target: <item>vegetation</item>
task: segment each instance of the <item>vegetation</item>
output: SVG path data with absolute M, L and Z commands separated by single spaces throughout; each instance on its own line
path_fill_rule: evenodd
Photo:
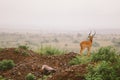
M 20 45 L 18 48 L 26 50 L 30 49 L 29 48 L 29 47 L 25 45 Z
M 3 60 L 1 61 L 0 62 L 0 70 L 5 70 L 13 68 L 15 66 L 15 62 L 14 64 L 13 60 Z
M 49 76 L 50 77 L 52 75 L 45 76 L 47 75 L 43 75 L 42 78 L 37 79 L 40 80 L 47 80 Z
M 3 48 L 0 48 L 0 52 L 4 51 L 3 50 Z
M 89 57 L 85 56 L 78 56 L 80 55 L 77 56 L 70 61 L 69 64 L 72 65 L 85 64 L 89 62 Z
M 29 55 L 28 52 L 29 47 L 24 45 L 20 46 L 19 47 L 15 49 L 15 53 L 19 53 L 23 55 L 24 56 L 28 56 Z
M 44 55 L 58 55 L 66 53 L 65 52 L 65 51 L 58 49 L 54 47 L 48 46 L 44 47 L 43 47 L 37 51 L 39 52 L 37 53 Z
M 117 54 L 115 49 L 111 47 L 102 47 L 97 51 L 92 53 L 90 57 L 86 56 L 77 56 L 70 61 L 69 64 L 72 65 L 77 65 L 86 64 L 87 68 L 86 68 L 88 73 L 84 75 L 84 78 L 87 80 L 120 80 L 120 55 L 119 55 Z M 1 42 L 0 40 L 1 45 L 0 52 L 2 53 L 4 47 L 7 47 L 16 46 L 20 45 L 15 51 L 17 53 L 19 53 L 24 56 L 29 55 L 27 49 L 28 51 L 29 47 L 25 45 L 21 45 L 19 44 L 27 44 L 23 41 L 30 40 L 30 42 L 26 42 L 30 44 L 32 47 L 33 48 L 38 48 L 38 46 L 43 45 L 49 45 L 53 44 L 53 46 L 60 45 L 61 48 L 63 48 L 65 47 L 66 49 L 71 51 L 72 48 L 75 51 L 76 48 L 79 53 L 79 42 L 85 37 L 81 35 L 83 34 L 72 35 L 74 34 L 59 34 L 51 36 L 51 34 L 49 34 L 41 36 L 41 34 L 39 35 L 25 34 L 27 35 L 21 34 L 11 34 L 7 33 L 9 34 L 1 34 Z M 98 42 L 94 42 L 93 40 L 93 46 L 95 49 L 101 46 L 106 46 L 113 45 L 113 47 L 115 47 L 119 49 L 120 43 L 120 35 L 114 35 L 114 33 L 111 37 L 111 33 L 109 36 L 107 33 L 106 37 L 103 37 L 103 35 L 98 34 L 96 40 L 94 40 Z M 44 46 L 46 47 L 41 47 L 38 51 L 40 54 L 45 55 L 59 55 L 65 53 L 67 53 L 63 50 L 57 49 L 56 47 L 48 46 Z M 0 70 L 5 70 L 10 69 L 15 66 L 14 62 L 8 62 L 11 60 L 2 60 L 4 61 L 0 61 Z M 31 73 L 30 73 L 26 76 L 26 80 L 35 80 L 36 77 Z M 1 76 L 0 76 L 0 80 L 6 80 Z M 47 79 L 48 76 L 43 76 L 43 79 Z M 80 76 L 80 74 L 76 74 L 75 76 Z M 115 37 L 114 40 L 112 36 L 115 36 Z M 99 42 L 103 44 L 101 44 L 97 43 Z M 59 38 L 57 37 L 55 36 L 59 36 Z M 12 65 L 12 67 L 9 66 Z M 11 37 L 10 39 L 8 38 Z M 118 53 L 120 54 L 120 52 Z M 39 79 L 41 80 L 41 78 Z
M 72 42 L 78 44 L 80 42 L 77 40 L 75 40 Z
M 49 45 L 53 44 L 51 45 L 56 46 L 62 49 L 65 48 L 67 49 L 65 50 L 71 51 L 72 48 L 72 52 L 74 50 L 77 52 L 79 52 L 79 43 L 86 38 L 88 37 L 83 33 L 79 32 L 71 33 L 72 32 L 68 33 L 61 33 L 63 34 L 59 33 L 58 34 L 54 33 L 48 33 L 44 34 L 44 33 L 35 34 L 25 33 L 26 34 L 22 33 L 5 33 L 7 32 L 3 33 L 1 31 L 0 36 L 0 45 L 1 43 L 0 47 L 3 48 L 8 48 L 18 46 L 24 46 L 24 44 L 28 44 L 30 48 L 31 47 L 33 49 L 37 50 L 39 46 L 44 45 Z M 94 41 L 93 39 L 93 45 L 95 48 L 96 49 L 97 49 L 102 46 L 111 46 L 111 45 L 115 47 L 118 47 L 119 48 L 120 39 L 120 35 L 118 34 L 97 34 L 96 38 L 95 39 Z M 69 46 L 65 46 L 66 43 Z M 100 43 L 100 47 L 99 45 Z
M 96 53 L 92 55 L 90 61 L 96 63 L 94 64 L 90 64 L 87 69 L 88 69 L 88 72 L 85 77 L 86 79 L 87 80 L 120 80 L 120 73 L 119 75 L 120 71 L 120 58 L 116 53 L 114 49 L 110 47 L 103 47 L 105 48 L 100 48 Z
M 27 51 L 23 51 L 21 52 L 23 56 L 28 56 L 29 55 Z
M 88 80 L 120 80 L 120 56 L 117 54 L 115 49 L 111 47 L 104 47 L 100 48 L 97 52 L 92 53 L 90 57 L 84 56 L 77 56 L 70 61 L 69 64 L 71 65 L 75 65 L 84 64 L 88 65 L 87 69 L 88 73 L 85 75 L 85 79 Z
M 4 77 L 0 76 L 0 80 L 6 80 Z
M 21 50 L 18 48 L 16 48 L 15 51 L 15 53 L 20 54 L 22 54 L 24 56 L 28 56 L 29 55 L 27 51 L 25 50 Z
M 96 47 L 100 47 L 100 44 L 97 42 L 93 42 L 93 46 Z
M 114 48 L 113 48 L 109 46 L 110 47 L 103 47 L 101 48 L 91 56 L 91 61 L 94 62 L 105 61 L 114 63 L 115 62 L 118 60 L 118 56 Z
M 56 38 L 55 37 L 52 41 L 57 43 L 58 42 L 60 41 Z
M 28 73 L 26 77 L 26 80 L 35 80 L 37 78 L 33 75 L 35 74 L 29 73 Z
M 89 71 L 86 76 L 86 80 L 116 80 L 111 78 L 113 78 L 116 76 L 112 76 L 114 72 L 110 72 L 113 71 L 112 66 L 111 68 L 110 64 L 105 61 L 103 61 L 101 62 L 97 65 L 96 66 L 90 65 L 89 65 L 88 69 Z

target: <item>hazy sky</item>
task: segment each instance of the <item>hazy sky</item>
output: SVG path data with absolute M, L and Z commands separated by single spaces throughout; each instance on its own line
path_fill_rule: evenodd
M 120 28 L 120 0 L 0 0 L 0 27 L 3 27 L 3 25 L 9 25 L 9 27 L 17 27 L 30 28 L 32 25 L 32 28 L 49 29 L 54 29 L 73 30 L 86 29 L 111 28 Z

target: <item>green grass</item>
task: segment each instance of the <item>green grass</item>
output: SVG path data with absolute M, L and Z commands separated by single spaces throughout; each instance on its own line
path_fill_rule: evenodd
M 13 68 L 15 66 L 15 62 L 14 64 L 13 60 L 3 60 L 1 61 L 0 62 L 0 70 L 5 70 Z
M 69 64 L 72 65 L 85 64 L 89 62 L 90 62 L 90 61 L 88 56 L 78 56 L 80 55 L 77 56 L 71 60 L 70 60 Z
M 0 48 L 0 52 L 1 52 L 5 49 L 2 48 Z
M 30 48 L 26 45 L 21 45 L 19 46 L 18 47 L 18 48 L 26 50 L 28 50 Z
M 48 76 L 44 75 L 43 74 L 42 78 L 36 79 L 39 80 L 47 80 L 48 78 L 49 77 L 53 76 L 52 75 L 48 75 Z
M 85 75 L 85 79 L 88 80 L 120 80 L 120 57 L 116 52 L 114 48 L 110 47 L 103 47 L 101 48 L 96 52 L 92 54 L 90 58 L 90 62 L 94 62 L 96 64 L 92 64 L 88 65 L 87 69 L 88 71 L 89 72 Z
M 118 56 L 114 48 L 110 47 L 104 47 L 100 48 L 97 52 L 94 52 L 90 58 L 92 59 L 89 59 L 93 62 L 105 61 L 116 62 L 118 60 Z
M 107 46 L 109 47 L 103 47 L 98 50 L 93 52 L 91 55 L 92 56 L 87 57 L 89 56 L 77 56 L 70 61 L 69 64 L 72 65 L 79 65 L 84 64 L 88 65 L 87 68 L 86 67 L 88 73 L 84 75 L 85 79 L 86 80 L 120 80 L 120 56 L 119 56 L 114 48 Z
M 0 80 L 6 80 L 4 77 L 0 76 Z
M 37 51 L 39 54 L 46 55 L 60 55 L 65 53 L 65 51 L 63 50 L 61 50 L 57 48 L 50 46 L 46 46 L 41 48 Z
M 35 74 L 29 73 L 26 75 L 26 80 L 36 80 L 36 77 L 33 75 Z
M 27 50 L 26 49 L 22 49 L 22 50 L 19 48 L 17 48 L 13 51 L 17 54 L 20 54 L 24 56 L 29 56 L 29 54 Z

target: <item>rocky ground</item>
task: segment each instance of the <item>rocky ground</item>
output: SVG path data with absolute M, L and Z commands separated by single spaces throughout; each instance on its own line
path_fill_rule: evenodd
M 43 77 L 42 75 L 42 71 L 41 69 L 42 65 L 44 65 L 45 64 L 50 66 L 56 69 L 56 72 L 51 75 L 47 80 L 84 80 L 84 75 L 86 72 L 86 67 L 85 63 L 84 65 L 77 65 L 71 66 L 69 65 L 69 61 L 77 55 L 77 54 L 73 52 L 67 53 L 63 55 L 55 56 L 47 56 L 39 55 L 34 52 L 30 50 L 25 50 L 25 51 L 21 49 L 21 51 L 20 49 L 18 53 L 16 48 L 7 48 L 0 51 L 0 61 L 6 59 L 10 59 L 14 61 L 16 65 L 16 66 L 11 69 L 4 71 L 0 71 L 0 75 L 8 79 L 17 80 L 25 80 L 25 76 L 29 73 L 31 73 L 35 75 L 37 77 L 36 80 L 39 78 L 39 79 Z M 25 52 L 29 54 L 28 55 L 24 55 L 21 53 Z

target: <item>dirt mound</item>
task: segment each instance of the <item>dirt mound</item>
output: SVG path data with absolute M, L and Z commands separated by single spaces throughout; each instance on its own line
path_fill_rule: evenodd
M 16 80 L 25 80 L 25 76 L 29 73 L 33 73 L 37 78 L 41 78 L 42 77 L 41 66 L 45 64 L 50 66 L 56 69 L 57 70 L 56 73 L 53 74 L 52 77 L 48 78 L 48 80 L 59 80 L 57 79 L 66 80 L 72 79 L 75 80 L 82 80 L 84 79 L 83 74 L 86 73 L 85 66 L 86 68 L 86 65 L 82 65 L 72 66 L 69 65 L 69 61 L 77 55 L 76 53 L 72 52 L 67 54 L 56 56 L 45 56 L 39 55 L 30 50 L 24 51 L 25 50 L 20 50 L 19 54 L 18 51 L 16 54 L 16 49 L 14 48 L 7 48 L 3 50 L 0 53 L 0 61 L 4 59 L 11 59 L 15 62 L 16 66 L 13 68 L 9 70 L 5 71 L 0 71 L 0 75 L 1 75 L 6 78 Z M 25 56 L 21 54 L 23 52 L 27 52 L 28 54 L 28 56 Z
M 60 72 L 55 73 L 51 78 L 48 79 L 50 80 L 85 80 L 84 77 L 83 77 L 86 72 L 86 68 L 85 70 L 86 66 L 87 65 L 74 65 L 76 66 L 72 66 L 63 70 Z
M 10 49 L 6 48 L 4 49 L 0 52 L 0 60 L 9 59 L 14 60 L 15 64 L 16 63 L 20 61 L 25 59 L 25 57 L 24 57 L 19 54 L 15 54 L 14 50 L 15 52 L 15 49 L 13 48 L 8 48 Z

